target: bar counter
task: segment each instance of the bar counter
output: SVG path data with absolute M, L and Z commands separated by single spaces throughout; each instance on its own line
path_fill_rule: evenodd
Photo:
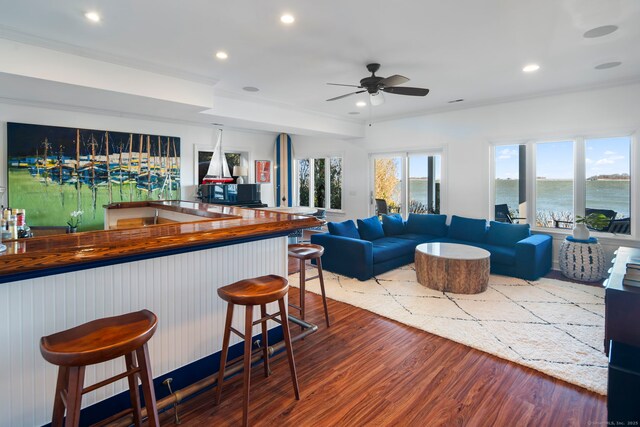
M 119 226 L 118 222 L 131 226 L 134 209 L 144 213 L 144 225 L 159 219 L 170 223 L 133 228 L 98 231 L 7 241 L 8 251 L 0 256 L 0 364 L 4 372 L 0 387 L 0 398 L 3 410 L 0 425 L 25 426 L 42 425 L 50 422 L 56 381 L 56 368 L 41 357 L 38 344 L 41 337 L 96 319 L 147 309 L 158 315 L 158 327 L 149 344 L 156 395 L 160 399 L 169 393 L 162 380 L 172 377 L 175 391 L 217 371 L 216 357 L 221 348 L 225 318 L 226 303 L 216 294 L 218 288 L 242 279 L 270 274 L 287 277 L 287 235 L 296 229 L 316 226 L 321 222 L 313 217 L 233 207 L 186 202 L 146 202 L 107 206 L 110 220 L 105 222 L 108 227 Z M 91 423 L 93 412 L 99 420 L 128 407 L 127 381 L 121 380 L 83 396 L 83 423 Z M 122 359 L 87 367 L 85 385 L 92 384 L 122 371 Z M 243 327 L 244 310 L 236 310 L 232 319 L 236 329 Z M 242 346 L 240 339 L 232 335 L 232 345 Z M 279 327 L 275 322 L 269 321 L 269 330 Z M 256 326 L 254 335 L 261 333 Z
M 180 201 L 150 201 L 112 204 L 104 207 L 111 210 L 148 207 L 200 217 L 198 221 L 155 225 L 138 228 L 84 232 L 10 241 L 6 241 L 7 251 L 0 254 L 0 283 L 51 274 L 59 272 L 129 261 L 135 259 L 143 259 L 145 255 L 155 256 L 159 253 L 176 253 L 204 247 L 214 247 L 226 243 L 241 242 L 266 236 L 285 235 L 297 229 L 319 226 L 321 222 L 313 217 L 210 204 Z

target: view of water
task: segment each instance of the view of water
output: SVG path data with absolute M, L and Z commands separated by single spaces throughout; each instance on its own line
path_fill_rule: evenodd
M 629 217 L 630 207 L 630 181 L 586 181 L 586 207 L 590 208 L 609 209 L 616 211 L 618 218 Z M 538 210 L 557 212 L 569 212 L 573 210 L 573 181 L 565 180 L 538 180 L 536 184 L 537 190 L 537 204 Z M 517 209 L 518 203 L 518 180 L 496 180 L 496 205 L 505 203 L 512 209 Z

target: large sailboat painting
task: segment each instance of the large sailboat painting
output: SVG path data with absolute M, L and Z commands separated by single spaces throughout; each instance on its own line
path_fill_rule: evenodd
M 202 181 L 202 184 L 231 183 L 235 182 L 230 173 L 230 169 L 225 156 L 222 150 L 222 130 L 220 129 L 218 133 L 217 140 L 212 157 L 211 158 L 207 172 Z
M 8 202 L 11 207 L 26 209 L 29 224 L 48 226 L 64 225 L 72 211 L 83 211 L 81 230 L 103 229 L 104 205 L 109 203 L 180 198 L 180 138 L 176 137 L 14 123 L 7 123 L 8 158 Z

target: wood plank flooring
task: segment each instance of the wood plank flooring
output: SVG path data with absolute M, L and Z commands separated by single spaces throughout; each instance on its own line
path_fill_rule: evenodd
M 252 369 L 250 419 L 253 426 L 436 426 L 440 425 L 497 426 L 577 426 L 606 424 L 606 398 L 535 371 L 431 334 L 401 324 L 349 305 L 329 300 L 329 309 L 332 325 L 329 329 L 324 325 L 321 298 L 307 292 L 308 320 L 319 325 L 319 332 L 293 344 L 302 400 L 295 401 L 285 355 L 277 355 L 272 364 L 273 375 L 265 379 L 261 365 Z M 180 404 L 181 426 L 223 425 L 240 425 L 242 420 L 242 375 L 233 378 L 224 385 L 221 406 L 214 406 L 214 388 Z M 173 425 L 173 411 L 161 415 L 162 426 Z M 298 289 L 290 289 L 291 297 L 298 298 Z

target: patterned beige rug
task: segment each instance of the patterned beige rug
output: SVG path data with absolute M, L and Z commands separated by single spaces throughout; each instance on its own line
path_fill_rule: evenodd
M 439 292 L 418 284 L 413 264 L 363 282 L 325 271 L 327 297 L 365 309 L 380 315 L 534 369 L 601 394 L 606 394 L 607 376 L 607 359 L 603 351 L 604 329 L 604 289 L 545 278 L 532 282 L 504 276 L 491 275 L 488 291 L 474 296 Z M 318 279 L 307 282 L 307 290 L 320 294 Z M 298 286 L 298 274 L 289 276 L 291 286 Z

